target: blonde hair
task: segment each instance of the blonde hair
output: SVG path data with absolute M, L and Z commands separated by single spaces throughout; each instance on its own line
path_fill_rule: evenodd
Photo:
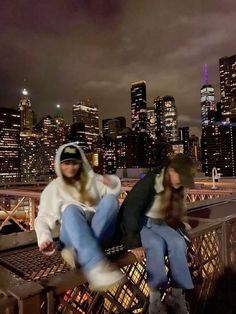
M 79 196 L 79 201 L 90 206 L 92 206 L 96 205 L 97 201 L 97 199 L 93 198 L 86 189 L 86 188 L 88 181 L 88 175 L 86 171 L 85 170 L 83 163 L 82 163 L 78 171 L 74 177 L 72 178 L 68 178 L 63 175 L 63 179 L 65 184 L 72 186 L 75 186 L 77 189 L 77 184 L 75 183 L 79 182 L 80 184 L 78 188 Z

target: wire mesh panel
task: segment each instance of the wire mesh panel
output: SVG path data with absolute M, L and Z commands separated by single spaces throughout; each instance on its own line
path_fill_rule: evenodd
M 106 297 L 108 300 L 108 302 L 104 304 L 108 313 L 113 313 L 113 306 L 117 307 L 121 312 L 118 311 L 117 313 L 121 313 L 127 311 L 127 313 L 143 313 L 147 306 L 148 300 L 148 290 L 146 282 L 147 278 L 144 261 L 139 263 L 132 264 L 123 268 L 123 270 L 126 274 L 128 280 L 123 286 L 115 287 L 106 292 Z M 115 299 L 115 304 L 112 303 Z M 118 301 L 119 307 L 116 303 Z M 111 304 L 109 305 L 110 300 Z
M 60 296 L 58 301 L 60 304 L 58 308 L 57 313 L 78 313 L 82 314 L 89 313 L 95 314 L 104 313 L 104 300 L 103 296 L 98 293 L 93 292 L 89 289 L 88 284 L 84 284 L 69 290 L 64 294 Z
M 223 252 L 222 241 L 222 228 L 221 226 L 217 228 L 209 231 L 207 231 L 203 234 L 192 239 L 194 250 L 200 264 L 203 278 L 209 278 L 216 277 L 222 272 L 224 268 L 222 252 Z
M 111 289 L 103 293 L 95 293 L 90 290 L 88 284 L 82 285 L 68 291 L 62 296 L 60 296 L 60 305 L 58 309 L 58 313 L 86 313 L 97 314 L 102 313 L 106 314 L 113 313 L 145 313 L 148 305 L 148 289 L 146 283 L 146 278 L 145 263 L 144 262 L 126 266 L 122 269 L 126 274 L 128 279 L 126 283 L 122 285 L 116 285 Z
M 128 280 L 125 284 L 118 286 L 118 285 L 103 293 L 96 293 L 90 290 L 88 284 L 84 284 L 73 288 L 58 296 L 57 301 L 57 313 L 89 313 L 94 314 L 107 313 L 146 313 L 148 305 L 148 288 L 146 283 L 147 277 L 145 269 L 145 261 L 139 263 L 129 264 L 122 269 L 126 274 Z M 0 264 L 4 266 L 27 281 L 33 281 L 49 277 L 59 273 L 64 272 L 68 269 L 61 259 L 59 252 L 51 256 L 45 256 L 40 253 L 37 248 L 26 248 L 24 250 L 6 253 L 0 257 Z M 212 288 L 213 280 L 223 271 L 222 248 L 222 226 L 218 226 L 217 228 L 205 229 L 200 235 L 193 237 L 193 246 L 199 261 L 204 280 L 198 291 L 198 298 L 207 297 Z M 107 254 L 112 256 L 122 251 L 122 246 L 107 250 Z M 231 230 L 236 227 L 233 223 Z
M 7 252 L 9 253 L 0 256 L 0 264 L 10 270 L 17 275 L 27 281 L 33 281 L 49 277 L 58 273 L 66 272 L 68 268 L 62 260 L 59 252 L 51 256 L 47 256 L 42 254 L 37 248 L 31 249 L 33 248 L 28 248 L 20 251 Z
M 137 285 L 142 293 L 147 296 L 148 294 L 147 280 L 147 276 L 145 268 L 145 261 L 142 261 L 142 262 L 129 265 L 124 268 L 124 270 L 129 280 L 136 285 Z
M 206 301 L 210 296 L 214 290 L 215 282 L 224 271 L 223 244 L 223 225 L 207 230 L 207 226 L 205 229 L 200 235 L 193 237 L 192 241 L 197 260 L 200 266 L 200 270 L 202 278 L 201 282 L 195 285 L 195 290 L 192 296 L 190 294 L 191 313 L 198 314 L 205 313 L 205 305 Z
M 126 273 L 128 281 L 124 284 L 115 287 L 103 293 L 98 293 L 91 291 L 86 283 L 76 287 L 72 286 L 71 289 L 59 295 L 55 295 L 55 305 L 57 313 L 78 313 L 83 314 L 88 313 L 92 314 L 127 313 L 146 313 L 148 305 L 148 288 L 146 283 L 147 277 L 145 269 L 145 261 L 138 263 L 130 264 L 128 259 L 126 266 L 121 269 Z M 203 278 L 203 282 L 197 286 L 197 290 L 194 303 L 195 310 L 197 307 L 197 300 L 204 300 L 209 296 L 214 288 L 215 281 L 224 271 L 225 237 L 230 245 L 226 247 L 227 253 L 229 250 L 231 264 L 235 263 L 236 257 L 236 218 L 227 221 L 227 228 L 225 228 L 224 222 L 213 225 L 204 225 L 192 236 L 193 248 L 199 262 L 201 273 Z M 68 269 L 62 260 L 59 252 L 51 256 L 46 256 L 40 253 L 36 247 L 10 251 L 0 254 L 0 264 L 27 281 L 35 281 L 53 276 L 59 273 L 66 272 Z M 106 251 L 107 255 L 117 257 L 122 250 L 122 246 L 117 246 Z M 48 301 L 44 301 L 44 308 L 46 309 Z M 194 313 L 201 313 L 198 309 Z M 224 234 L 226 229 L 227 235 Z

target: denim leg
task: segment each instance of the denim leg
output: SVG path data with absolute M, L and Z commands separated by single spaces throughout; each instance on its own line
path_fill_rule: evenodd
M 187 251 L 187 247 L 185 241 L 181 235 L 177 231 L 170 227 L 164 224 L 162 225 L 151 223 L 151 230 L 156 234 L 160 236 L 165 241 L 167 248 L 171 274 L 173 285 L 175 288 L 191 289 L 194 287 L 187 263 L 187 257 L 186 255 Z
M 99 203 L 96 208 L 96 211 L 92 219 L 91 226 L 96 238 L 97 238 L 99 243 L 103 246 L 107 247 L 109 244 L 112 245 L 112 239 L 115 232 L 116 226 L 119 207 L 117 199 L 114 195 L 109 194 L 109 195 L 104 196 Z
M 81 265 L 84 270 L 87 271 L 91 270 L 94 266 L 104 258 L 104 256 L 95 237 L 91 228 L 88 224 L 85 213 L 83 209 L 76 205 L 68 205 L 64 210 L 62 214 L 62 221 L 60 235 L 60 240 L 65 246 L 69 246 L 75 249 L 77 258 L 77 262 Z
M 146 255 L 146 262 L 147 276 L 148 274 L 147 280 L 148 286 L 153 289 L 160 288 L 165 288 L 168 282 L 167 275 L 165 268 L 166 245 L 163 239 L 159 235 L 154 233 L 150 228 L 144 226 L 141 231 L 141 236 L 142 246 L 144 247 Z

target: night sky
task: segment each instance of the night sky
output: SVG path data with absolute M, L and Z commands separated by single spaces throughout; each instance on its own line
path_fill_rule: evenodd
M 192 0 L 171 1 L 163 0 L 83 0 L 0 0 L 0 107 L 17 107 L 22 87 L 29 89 L 33 107 L 39 118 L 43 115 L 52 113 L 57 102 L 62 105 L 65 117 L 70 123 L 72 106 L 78 99 L 89 98 L 99 105 L 100 119 L 124 114 L 130 121 L 130 84 L 137 80 L 147 80 L 148 105 L 153 104 L 153 98 L 158 95 L 174 95 L 178 109 L 180 125 L 190 125 L 193 131 L 199 134 L 200 118 L 200 106 L 199 95 L 203 80 L 203 66 L 206 62 L 209 67 L 209 81 L 216 89 L 216 100 L 219 101 L 219 80 L 218 59 L 223 56 L 236 54 L 236 0 L 220 0 L 214 1 Z

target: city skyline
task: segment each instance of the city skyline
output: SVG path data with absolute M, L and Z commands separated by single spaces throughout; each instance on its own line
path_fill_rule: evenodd
M 90 98 L 99 105 L 99 114 L 101 119 L 124 115 L 130 126 L 130 97 L 129 90 L 132 82 L 143 80 L 147 81 L 147 106 L 153 105 L 153 98 L 158 96 L 173 95 L 178 109 L 180 126 L 187 125 L 198 129 L 199 135 L 201 122 L 200 94 L 199 90 L 203 83 L 203 67 L 206 62 L 209 67 L 209 80 L 215 89 L 216 101 L 220 101 L 219 58 L 233 55 L 236 51 L 234 36 L 236 26 L 230 22 L 236 18 L 236 3 L 231 0 L 221 2 L 209 1 L 203 5 L 199 2 L 194 4 L 184 1 L 180 4 L 168 4 L 163 1 L 150 1 L 146 2 L 122 1 L 117 2 L 105 1 L 86 1 L 65 3 L 61 1 L 41 2 L 29 7 L 27 1 L 13 1 L 0 4 L 0 24 L 2 31 L 0 37 L 0 54 L 1 58 L 0 75 L 2 87 L 0 93 L 0 106 L 16 108 L 21 90 L 25 87 L 29 90 L 33 106 L 39 118 L 46 114 L 52 114 L 57 103 L 61 104 L 67 121 L 71 117 L 72 107 L 79 99 Z

